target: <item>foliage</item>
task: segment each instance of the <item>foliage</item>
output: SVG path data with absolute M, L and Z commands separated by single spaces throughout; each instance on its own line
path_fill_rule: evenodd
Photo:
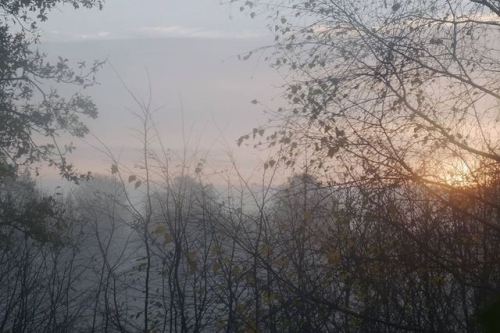
M 498 49 L 496 44 L 500 35 L 500 18 L 496 1 L 445 0 L 379 1 L 355 1 L 291 0 L 269 4 L 256 1 L 241 1 L 242 10 L 263 15 L 269 14 L 270 26 L 276 41 L 268 58 L 272 65 L 283 71 L 287 79 L 286 97 L 290 104 L 277 110 L 274 124 L 279 130 L 267 133 L 267 146 L 285 146 L 289 154 L 281 159 L 285 165 L 293 165 L 305 149 L 311 154 L 311 167 L 338 173 L 337 180 L 394 183 L 407 180 L 446 185 L 446 178 L 443 174 L 450 164 L 459 161 L 469 166 L 473 175 L 479 160 L 487 163 L 499 163 L 498 110 L 500 95 Z
M 268 136 L 267 145 L 280 145 L 288 153 L 283 159 L 273 158 L 265 162 L 263 180 L 283 164 L 296 166 L 302 151 L 314 153 L 302 171 L 277 188 L 270 182 L 257 194 L 247 180 L 240 177 L 238 186 L 229 182 L 223 195 L 205 181 L 204 161 L 190 165 L 186 154 L 176 164 L 162 145 L 153 120 L 151 102 L 133 96 L 141 123 L 142 160 L 133 172 L 107 149 L 111 162 L 110 177 L 97 177 L 81 186 L 71 198 L 54 206 L 55 200 L 39 196 L 29 181 L 24 190 L 0 188 L 0 233 L 6 241 L 0 243 L 0 331 L 85 332 L 202 332 L 207 331 L 248 332 L 475 332 L 497 330 L 498 296 L 500 292 L 500 229 L 498 143 L 494 123 L 500 84 L 496 75 L 499 65 L 495 45 L 485 42 L 498 34 L 498 7 L 494 1 L 371 1 L 361 4 L 354 1 L 291 0 L 279 2 L 272 27 L 277 34 L 274 64 L 291 75 L 286 95 L 291 105 L 278 111 L 278 130 L 274 133 L 260 127 L 244 138 Z M 449 179 L 440 171 L 451 158 L 465 165 L 465 175 Z M 242 12 L 249 8 L 252 18 L 266 11 L 253 2 L 243 1 Z M 77 120 L 75 127 L 59 126 L 59 130 L 85 135 Z M 55 243 L 52 238 L 56 229 L 66 242 Z
M 12 236 L 18 233 L 22 233 L 26 237 L 42 243 L 50 243 L 53 245 L 61 244 L 64 240 L 64 224 L 61 218 L 61 205 L 51 196 L 45 195 L 36 189 L 35 183 L 26 176 L 13 180 L 4 181 L 0 186 L 0 241 L 4 245 L 9 244 L 13 241 Z
M 343 327 L 375 331 L 387 329 L 400 330 L 447 331 L 478 330 L 477 323 L 465 318 L 477 317 L 481 309 L 495 300 L 500 291 L 497 287 L 498 267 L 492 263 L 498 252 L 493 240 L 498 238 L 498 181 L 500 138 L 498 131 L 500 93 L 498 43 L 500 32 L 500 13 L 497 1 L 474 1 L 470 0 L 350 1 L 296 0 L 271 2 L 235 0 L 250 17 L 267 16 L 275 41 L 265 58 L 286 77 L 284 96 L 289 102 L 274 112 L 274 123 L 266 129 L 254 129 L 253 138 L 265 136 L 263 145 L 284 151 L 277 164 L 296 167 L 305 160 L 309 172 L 318 172 L 329 189 L 346 188 L 354 195 L 350 205 L 345 204 L 346 192 L 339 191 L 340 209 L 331 214 L 330 228 L 336 229 L 336 218 L 348 219 L 347 226 L 337 229 L 339 246 L 329 243 L 319 250 L 312 245 L 303 251 L 304 258 L 315 258 L 310 254 L 327 250 L 327 263 L 334 265 L 347 264 L 310 279 L 315 282 L 332 273 L 331 283 L 340 287 L 330 296 L 312 295 L 309 299 L 318 306 L 330 306 L 349 316 Z M 391 288 L 391 284 L 413 288 L 414 292 L 405 294 Z M 466 321 L 451 319 L 461 302 L 467 309 L 457 317 Z M 413 314 L 429 311 L 434 313 L 420 322 Z M 297 244 L 306 244 L 297 229 L 288 239 L 300 238 Z M 289 215 L 285 220 L 300 225 L 299 215 Z M 487 307 L 482 317 L 485 322 L 492 316 Z M 366 246 L 351 246 L 352 237 Z M 452 298 L 462 289 L 462 301 Z M 253 136 L 247 135 L 238 140 L 239 145 Z M 305 266 L 301 274 L 316 271 Z M 350 278 L 334 275 L 338 270 Z M 319 286 L 315 289 L 324 292 L 328 288 Z M 474 285 L 478 288 L 469 289 L 464 285 Z
M 64 133 L 77 137 L 82 137 L 89 131 L 81 120 L 81 116 L 94 118 L 98 115 L 96 107 L 89 97 L 77 92 L 68 97 L 62 96 L 52 85 L 64 84 L 85 88 L 95 83 L 95 73 L 102 63 L 98 62 L 88 65 L 82 62 L 73 68 L 67 59 L 61 58 L 54 62 L 47 60 L 47 56 L 36 49 L 39 39 L 37 29 L 39 22 L 45 21 L 49 13 L 56 5 L 67 3 L 77 8 L 84 7 L 102 6 L 101 1 L 97 0 L 35 0 L 26 1 L 10 0 L 0 4 L 0 121 L 0 177 L 9 176 L 15 173 L 19 165 L 28 166 L 34 162 L 45 161 L 57 167 L 65 178 L 76 181 L 81 177 L 67 161 L 65 155 L 73 149 L 72 144 L 61 148 L 57 142 L 57 137 Z

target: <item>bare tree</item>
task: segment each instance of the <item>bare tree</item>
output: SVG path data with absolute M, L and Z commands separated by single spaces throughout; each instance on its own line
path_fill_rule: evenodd
M 270 59 L 276 67 L 285 70 L 288 80 L 286 95 L 290 103 L 276 112 L 279 130 L 268 134 L 268 145 L 282 144 L 288 147 L 290 156 L 282 159 L 288 164 L 294 164 L 298 151 L 305 147 L 314 157 L 311 162 L 317 169 L 336 171 L 335 180 L 392 183 L 411 181 L 434 187 L 448 188 L 451 184 L 448 173 L 468 175 L 467 183 L 480 183 L 484 167 L 498 164 L 498 108 L 500 97 L 498 50 L 499 20 L 494 2 L 478 1 L 371 1 L 361 4 L 356 1 L 299 1 L 278 2 L 269 6 L 277 11 L 271 22 L 277 39 Z M 241 8 L 259 12 L 258 2 L 247 1 Z

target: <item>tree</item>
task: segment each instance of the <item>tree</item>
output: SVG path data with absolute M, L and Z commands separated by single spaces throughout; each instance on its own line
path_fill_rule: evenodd
M 102 0 L 7 0 L 0 3 L 0 177 L 11 176 L 15 174 L 19 166 L 27 166 L 35 162 L 44 161 L 58 168 L 62 176 L 76 182 L 80 176 L 67 161 L 65 156 L 74 148 L 71 144 L 63 147 L 58 144 L 57 137 L 65 133 L 77 137 L 83 137 L 89 130 L 81 120 L 81 116 L 95 118 L 97 114 L 97 108 L 90 98 L 78 91 L 69 97 L 64 97 L 48 84 L 64 84 L 85 88 L 93 84 L 95 80 L 94 75 L 102 63 L 98 62 L 88 65 L 82 62 L 73 68 L 68 60 L 60 57 L 56 62 L 48 61 L 46 55 L 36 49 L 40 37 L 37 31 L 39 23 L 47 20 L 49 12 L 60 4 L 69 4 L 76 8 L 102 7 Z
M 49 12 L 60 4 L 72 4 L 75 8 L 101 6 L 101 0 L 7 0 L 0 3 L 0 258 L 0 271 L 2 290 L 0 300 L 0 331 L 25 331 L 62 332 L 77 331 L 86 324 L 76 321 L 82 314 L 87 293 L 80 279 L 87 266 L 78 261 L 78 224 L 61 200 L 40 193 L 29 177 L 18 177 L 23 168 L 28 168 L 36 162 L 45 162 L 58 168 L 63 177 L 76 182 L 82 177 L 66 159 L 66 155 L 73 149 L 72 145 L 61 147 L 58 137 L 63 134 L 78 137 L 83 136 L 89 131 L 80 117 L 97 117 L 97 108 L 89 98 L 78 91 L 68 98 L 57 93 L 57 86 L 63 84 L 83 89 L 94 83 L 94 74 L 102 63 L 96 62 L 87 67 L 83 62 L 72 68 L 67 59 L 60 58 L 55 62 L 49 61 L 47 57 L 35 48 L 39 41 L 38 24 L 46 20 Z
M 71 213 L 69 207 L 62 201 L 45 196 L 36 189 L 33 181 L 20 177 L 14 181 L 3 182 L 0 186 L 0 304 L 0 330 L 7 332 L 32 331 L 51 332 L 68 332 L 77 331 L 86 324 L 78 321 L 85 307 L 88 284 L 82 279 L 83 273 L 87 270 L 88 262 L 82 262 L 79 257 L 79 236 L 81 232 L 78 222 Z
M 285 94 L 290 106 L 278 109 L 277 119 L 282 128 L 267 136 L 269 145 L 286 145 L 290 155 L 283 160 L 288 164 L 293 164 L 300 149 L 305 147 L 314 155 L 313 162 L 318 169 L 344 168 L 344 174 L 336 180 L 356 180 L 366 182 L 398 183 L 408 181 L 447 188 L 450 184 L 447 174 L 465 170 L 470 177 L 469 182 L 478 183 L 484 166 L 498 165 L 500 161 L 498 127 L 498 106 L 500 102 L 500 82 L 497 75 L 500 65 L 497 52 L 500 29 L 500 20 L 497 1 L 443 0 L 381 1 L 355 1 L 294 0 L 278 2 L 270 7 L 274 10 L 271 27 L 275 34 L 276 43 L 270 58 L 275 66 L 285 71 L 289 79 Z M 258 2 L 247 1 L 242 7 L 256 13 Z
M 79 237 L 79 247 L 85 250 L 80 254 L 90 269 L 81 277 L 84 281 L 89 295 L 88 308 L 85 315 L 92 319 L 88 322 L 88 332 L 94 332 L 108 331 L 111 327 L 115 327 L 117 331 L 123 331 L 125 307 L 123 305 L 129 294 L 127 288 L 129 281 L 124 273 L 129 268 L 135 254 L 129 243 L 132 232 L 130 225 L 132 220 L 126 206 L 124 188 L 115 178 L 98 175 L 93 175 L 92 179 L 81 183 L 72 194 L 73 210 L 81 221 L 81 233 Z
M 352 285 L 350 301 L 331 303 L 352 319 L 350 326 L 378 331 L 388 327 L 411 330 L 438 331 L 452 327 L 459 331 L 474 331 L 478 329 L 474 318 L 488 304 L 498 304 L 498 265 L 491 259 L 499 255 L 494 239 L 499 237 L 498 175 L 500 168 L 500 138 L 498 131 L 500 96 L 498 45 L 500 33 L 500 17 L 498 1 L 448 0 L 370 1 L 289 0 L 270 4 L 258 1 L 240 1 L 242 11 L 248 10 L 251 16 L 268 13 L 275 41 L 268 59 L 279 70 L 284 71 L 287 78 L 284 95 L 289 102 L 275 113 L 275 124 L 266 130 L 265 144 L 289 152 L 279 162 L 293 167 L 306 151 L 310 170 L 322 171 L 330 187 L 352 188 L 359 202 L 351 219 L 360 219 L 355 229 L 349 230 L 344 240 L 357 237 L 358 230 L 364 230 L 356 241 L 366 245 L 354 247 L 355 252 L 344 271 L 358 273 L 342 283 Z M 418 291 L 405 294 L 393 289 L 390 284 L 414 286 Z M 414 314 L 425 312 L 427 317 L 423 320 Z M 319 306 L 329 300 L 321 298 L 315 302 Z

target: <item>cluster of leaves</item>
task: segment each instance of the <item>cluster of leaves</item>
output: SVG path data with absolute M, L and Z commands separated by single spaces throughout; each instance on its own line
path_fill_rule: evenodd
M 90 98 L 78 92 L 68 97 L 60 95 L 54 86 L 66 84 L 81 88 L 89 87 L 95 83 L 95 73 L 103 63 L 98 61 L 91 64 L 81 62 L 73 67 L 68 60 L 60 57 L 54 62 L 48 61 L 46 55 L 36 49 L 39 37 L 36 31 L 38 23 L 47 19 L 47 15 L 57 4 L 71 3 L 75 8 L 101 6 L 102 2 L 98 0 L 87 0 L 71 1 L 57 0 L 15 1 L 3 1 L 0 5 L 0 171 L 0 177 L 11 176 L 15 173 L 19 165 L 29 165 L 35 162 L 45 161 L 59 169 L 62 176 L 75 182 L 81 177 L 67 161 L 65 155 L 73 149 L 72 144 L 61 148 L 57 142 L 57 137 L 65 132 L 76 137 L 82 137 L 89 131 L 80 117 L 96 118 L 97 108 Z
M 5 14 L 11 15 L 10 19 L 19 20 L 29 24 L 32 29 L 37 28 L 37 21 L 46 21 L 48 18 L 48 12 L 56 6 L 60 4 L 70 4 L 76 9 L 83 7 L 88 8 L 95 7 L 102 8 L 103 2 L 102 0 L 4 0 L 0 5 L 0 7 Z

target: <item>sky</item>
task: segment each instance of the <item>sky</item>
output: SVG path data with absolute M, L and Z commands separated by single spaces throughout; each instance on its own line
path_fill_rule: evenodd
M 93 9 L 80 9 L 75 12 L 70 5 L 60 6 L 51 14 L 50 18 L 43 28 L 45 40 L 56 41 L 72 41 L 96 39 L 156 38 L 161 37 L 207 38 L 211 39 L 226 38 L 259 38 L 268 34 L 264 21 L 258 17 L 252 20 L 245 14 L 240 13 L 238 4 L 230 4 L 228 0 L 224 2 L 216 0 L 106 0 L 103 10 Z
M 253 20 L 239 12 L 239 7 L 212 0 L 108 0 L 102 11 L 82 9 L 76 11 L 69 7 L 60 7 L 52 13 L 42 27 L 42 49 L 50 56 L 63 56 L 74 62 L 106 59 L 106 64 L 97 76 L 99 84 L 86 91 L 99 107 L 99 119 L 86 121 L 92 133 L 83 140 L 72 140 L 77 148 L 70 160 L 81 170 L 109 174 L 111 163 L 110 158 L 101 152 L 103 143 L 126 165 L 132 168 L 140 163 L 140 141 L 136 131 L 141 126 L 134 114 L 137 110 L 127 88 L 141 99 L 146 99 L 151 89 L 155 123 L 163 144 L 179 157 L 186 145 L 195 166 L 197 159 L 205 159 L 205 172 L 216 175 L 232 168 L 230 155 L 236 159 L 241 172 L 247 176 L 260 175 L 260 169 L 268 153 L 235 145 L 237 138 L 252 131 L 254 127 L 265 124 L 268 117 L 261 106 L 250 103 L 256 98 L 271 110 L 281 102 L 280 86 L 284 83 L 280 77 L 259 54 L 246 61 L 239 60 L 238 55 L 271 43 L 272 37 L 259 18 Z M 59 182 L 55 170 L 46 170 L 40 180 L 51 185 Z

